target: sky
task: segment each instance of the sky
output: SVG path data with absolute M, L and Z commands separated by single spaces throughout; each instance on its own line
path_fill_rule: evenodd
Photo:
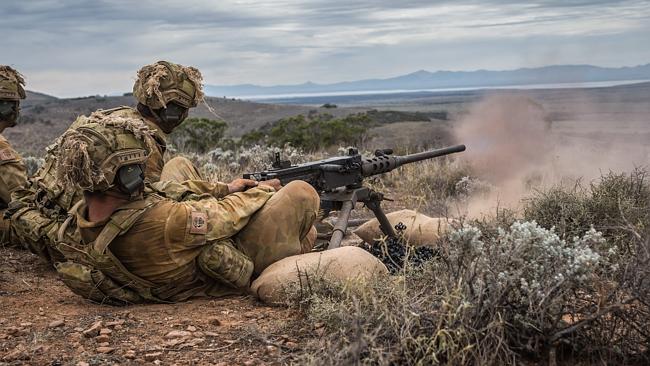
M 28 89 L 62 97 L 114 94 L 130 91 L 138 68 L 161 59 L 197 67 L 202 71 L 206 84 L 219 85 L 250 84 L 263 85 L 296 84 L 307 82 L 328 83 L 374 78 L 387 78 L 422 70 L 435 71 L 442 70 L 465 71 L 481 69 L 502 70 L 560 64 L 587 64 L 612 67 L 631 66 L 650 63 L 650 0 L 554 0 L 525 2 L 506 0 L 359 0 L 46 0 L 2 0 L 0 4 L 0 63 L 12 65 L 26 76 Z

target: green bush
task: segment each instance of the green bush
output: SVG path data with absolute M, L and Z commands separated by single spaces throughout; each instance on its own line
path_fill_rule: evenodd
M 341 118 L 335 118 L 328 114 L 309 114 L 307 117 L 300 115 L 283 119 L 264 129 L 250 132 L 244 135 L 241 140 L 242 145 L 250 145 L 265 142 L 273 146 L 281 147 L 288 144 L 297 148 L 312 152 L 321 149 L 333 146 L 350 145 L 358 145 L 362 143 L 367 134 L 367 130 L 374 124 L 366 114 L 351 115 Z
M 226 122 L 201 118 L 188 118 L 178 127 L 174 130 L 170 136 L 172 143 L 176 146 L 201 153 L 205 153 L 221 145 L 227 126 Z

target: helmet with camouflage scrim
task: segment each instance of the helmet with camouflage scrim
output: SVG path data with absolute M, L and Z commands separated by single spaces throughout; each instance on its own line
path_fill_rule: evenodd
M 10 66 L 0 65 L 0 122 L 7 121 L 9 126 L 15 126 L 19 113 L 19 101 L 27 96 L 23 87 L 25 83 L 23 76 Z
M 154 140 L 145 137 L 153 133 L 140 119 L 108 115 L 96 112 L 89 117 L 88 123 L 75 129 L 68 130 L 59 141 L 59 155 L 57 161 L 57 184 L 64 186 L 75 186 L 85 191 L 102 192 L 114 188 L 133 197 L 138 196 L 142 191 L 144 179 L 144 165 L 151 151 L 156 148 L 152 145 Z
M 203 98 L 202 81 L 202 76 L 199 70 L 193 67 L 188 67 L 166 61 L 159 61 L 154 64 L 144 66 L 138 71 L 137 78 L 133 90 L 134 95 L 139 102 L 153 109 L 166 108 L 168 103 L 175 102 L 186 108 L 196 107 Z
M 25 91 L 23 87 L 25 83 L 23 76 L 10 66 L 0 65 L 0 99 L 17 101 L 26 97 Z
M 144 66 L 138 71 L 137 78 L 133 88 L 134 97 L 139 101 L 138 110 L 154 118 L 164 132 L 169 133 L 187 117 L 189 108 L 196 107 L 204 96 L 202 89 L 202 76 L 198 69 L 177 64 L 166 61 L 159 61 L 154 64 Z

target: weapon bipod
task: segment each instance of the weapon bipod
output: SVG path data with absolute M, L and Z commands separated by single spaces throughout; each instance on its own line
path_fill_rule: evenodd
M 389 237 L 396 237 L 395 232 L 388 219 L 380 206 L 381 201 L 385 199 L 382 193 L 377 192 L 367 187 L 361 187 L 357 188 L 348 188 L 343 190 L 323 193 L 321 196 L 321 206 L 327 215 L 331 210 L 338 210 L 339 212 L 327 249 L 331 249 L 339 247 L 347 229 L 351 212 L 354 208 L 357 202 L 364 203 L 366 207 L 370 209 L 378 220 L 383 234 Z

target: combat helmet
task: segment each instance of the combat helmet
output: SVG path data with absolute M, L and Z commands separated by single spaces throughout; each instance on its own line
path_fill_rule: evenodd
M 19 100 L 25 98 L 25 91 L 23 87 L 25 83 L 24 79 L 21 74 L 9 66 L 0 65 L 0 121 L 9 123 L 9 126 L 13 126 L 16 124 L 19 114 Z
M 18 101 L 21 99 L 25 99 L 26 95 L 23 87 L 25 83 L 23 76 L 10 66 L 0 65 L 0 100 L 5 100 Z
M 133 90 L 134 95 L 138 102 L 154 109 L 166 108 L 170 102 L 175 102 L 184 108 L 188 108 L 196 107 L 203 98 L 202 83 L 202 76 L 199 70 L 193 67 L 188 67 L 166 61 L 159 61 L 154 64 L 145 66 L 140 69 L 137 74 L 137 79 L 134 85 Z
M 146 137 L 154 133 L 140 119 L 108 115 L 96 112 L 90 115 L 87 123 L 75 129 L 68 130 L 59 140 L 59 155 L 56 168 L 57 172 L 57 184 L 64 186 L 75 186 L 85 191 L 96 192 L 103 192 L 113 188 L 136 198 L 142 191 L 144 179 L 144 165 L 151 151 L 155 148 L 151 139 Z

